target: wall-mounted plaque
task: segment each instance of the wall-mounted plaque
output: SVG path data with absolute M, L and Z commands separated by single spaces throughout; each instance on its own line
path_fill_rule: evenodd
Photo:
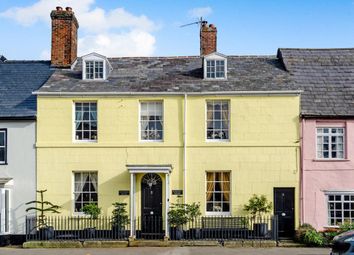
M 183 190 L 172 190 L 172 195 L 183 195 Z
M 129 190 L 119 190 L 119 195 L 124 195 L 122 196 L 126 195 L 129 195 L 129 193 L 130 195 Z

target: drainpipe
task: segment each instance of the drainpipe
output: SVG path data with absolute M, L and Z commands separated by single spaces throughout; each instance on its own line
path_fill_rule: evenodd
M 184 122 L 183 133 L 183 200 L 185 204 L 187 201 L 187 149 L 186 145 L 187 141 L 187 95 L 185 92 L 184 97 L 184 119 L 183 124 Z
M 300 224 L 303 224 L 304 222 L 304 202 L 303 198 L 304 190 L 304 167 L 303 163 L 304 157 L 304 140 L 303 142 L 304 130 L 305 122 L 304 118 L 302 118 L 301 123 L 300 143 L 300 208 L 301 206 L 300 215 Z

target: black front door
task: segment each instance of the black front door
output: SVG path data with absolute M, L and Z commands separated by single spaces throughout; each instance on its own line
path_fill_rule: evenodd
M 295 218 L 295 212 L 294 207 L 295 209 L 294 198 L 294 188 L 274 188 L 274 214 L 278 216 L 278 222 L 279 238 L 291 238 L 294 236 Z
M 160 176 L 154 173 L 150 173 L 143 176 L 141 184 L 142 198 L 142 213 L 141 211 L 142 219 L 142 237 L 150 239 L 161 238 L 163 235 L 162 226 L 163 228 L 162 213 L 162 180 Z

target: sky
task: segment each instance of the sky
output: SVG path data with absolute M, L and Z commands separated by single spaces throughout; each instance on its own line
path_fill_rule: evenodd
M 228 55 L 275 55 L 278 47 L 312 48 L 331 48 L 354 47 L 354 0 L 0 0 L 0 55 L 4 55 L 8 59 L 50 59 L 50 42 L 51 38 L 50 13 L 57 6 L 72 7 L 80 24 L 79 33 L 79 55 L 95 52 L 111 57 L 126 56 L 183 56 L 199 54 L 199 29 L 198 24 L 180 28 L 181 25 L 197 21 L 201 16 L 210 23 L 215 24 L 218 30 L 218 52 Z

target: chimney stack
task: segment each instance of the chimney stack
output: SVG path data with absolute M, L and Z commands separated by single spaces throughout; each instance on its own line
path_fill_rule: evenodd
M 217 28 L 212 24 L 208 25 L 207 21 L 202 21 L 200 31 L 200 55 L 202 56 L 207 55 L 213 53 L 217 51 Z
M 77 57 L 77 32 L 79 25 L 77 20 L 71 7 L 66 7 L 65 10 L 59 6 L 51 12 L 52 26 L 52 34 L 51 57 L 51 64 L 53 67 L 64 68 L 70 68 L 73 63 Z

